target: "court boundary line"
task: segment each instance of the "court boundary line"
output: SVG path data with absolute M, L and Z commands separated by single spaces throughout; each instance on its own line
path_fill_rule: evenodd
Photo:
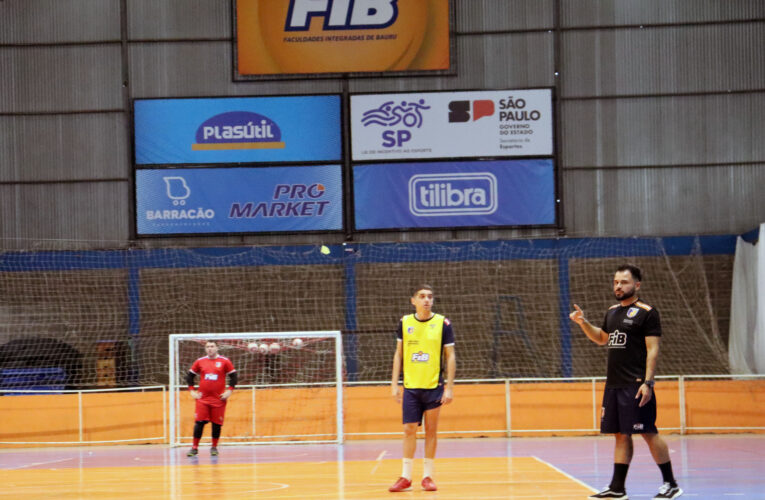
M 531 459 L 532 458 L 543 464 L 548 466 L 566 477 L 592 491 L 593 492 L 598 492 L 599 490 L 575 477 L 559 468 L 548 462 L 536 456 L 531 455 Z
M 381 462 L 383 458 L 387 453 L 387 450 L 383 450 L 377 457 L 375 465 L 370 473 L 370 475 L 374 475 Z
M 35 466 L 44 465 L 63 462 L 73 460 L 75 457 L 66 458 L 48 461 L 30 463 L 19 466 L 7 468 L 1 470 L 17 470 Z

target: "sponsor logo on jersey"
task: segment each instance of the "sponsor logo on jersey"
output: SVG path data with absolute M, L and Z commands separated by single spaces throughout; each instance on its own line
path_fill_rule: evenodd
M 209 380 L 214 381 L 218 380 L 218 374 L 214 373 L 206 373 L 204 378 L 206 379 L 204 380 Z
M 208 119 L 199 126 L 196 132 L 196 141 L 192 146 L 192 150 L 228 150 L 251 149 L 285 149 L 285 144 L 281 139 L 281 132 L 278 124 L 266 116 L 251 112 L 243 111 L 233 111 L 216 115 Z
M 428 362 L 429 360 L 429 354 L 421 351 L 419 351 L 415 353 L 412 353 L 411 361 L 414 362 Z
M 411 177 L 409 181 L 409 198 L 410 212 L 417 216 L 483 215 L 493 214 L 498 208 L 497 191 L 497 179 L 492 173 L 488 172 L 469 173 L 419 174 Z
M 615 330 L 615 331 L 609 334 L 609 338 L 608 345 L 609 348 L 624 348 L 627 343 L 627 334 L 624 332 L 620 332 L 619 330 Z
M 627 313 L 627 317 L 630 318 L 632 318 L 636 316 L 636 315 L 639 311 L 639 309 L 635 307 L 631 307 L 628 311 Z

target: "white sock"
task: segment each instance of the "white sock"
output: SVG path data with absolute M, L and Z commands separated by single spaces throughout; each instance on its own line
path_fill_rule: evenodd
M 428 477 L 434 478 L 433 477 L 433 473 L 434 459 L 424 458 L 423 461 L 423 478 Z
M 401 476 L 410 481 L 412 477 L 412 472 L 413 460 L 412 458 L 402 458 L 402 471 Z

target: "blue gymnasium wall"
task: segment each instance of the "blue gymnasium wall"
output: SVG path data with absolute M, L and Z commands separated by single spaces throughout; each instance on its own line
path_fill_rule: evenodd
M 329 245 L 330 253 L 324 256 L 317 246 L 246 247 L 220 248 L 34 252 L 11 252 L 0 254 L 0 272 L 125 269 L 128 273 L 129 334 L 135 336 L 141 333 L 141 303 L 139 274 L 141 269 L 160 268 L 174 268 L 178 269 L 211 267 L 313 265 L 342 264 L 344 272 L 345 307 L 343 331 L 357 330 L 357 289 L 356 268 L 358 264 L 383 263 L 531 259 L 556 259 L 560 286 L 558 298 L 561 367 L 564 378 L 572 375 L 571 326 L 567 312 L 571 310 L 569 262 L 572 258 L 638 257 L 704 255 L 731 255 L 735 253 L 736 235 L 710 236 L 649 238 L 588 238 L 463 242 L 417 243 L 369 243 Z M 344 339 L 348 380 L 356 380 L 356 337 L 348 334 Z

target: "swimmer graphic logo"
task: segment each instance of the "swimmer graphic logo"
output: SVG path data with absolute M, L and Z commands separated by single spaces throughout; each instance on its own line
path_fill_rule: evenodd
M 388 101 L 376 108 L 371 109 L 365 112 L 362 117 L 362 123 L 364 127 L 377 125 L 388 128 L 398 127 L 392 130 L 386 130 L 381 133 L 381 146 L 385 148 L 400 148 L 412 139 L 412 133 L 410 129 L 421 128 L 424 120 L 423 115 L 424 111 L 431 109 L 426 103 L 425 99 L 421 99 L 410 101 L 403 100 L 398 102 Z

